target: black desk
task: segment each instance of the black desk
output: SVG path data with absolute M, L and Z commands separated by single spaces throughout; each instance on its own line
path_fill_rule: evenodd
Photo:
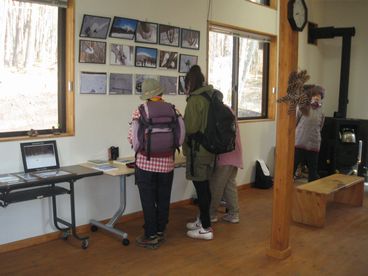
M 71 173 L 58 176 L 43 178 L 38 177 L 35 179 L 27 181 L 19 178 L 19 182 L 14 184 L 0 183 L 0 206 L 4 208 L 10 204 L 19 202 L 47 197 L 52 197 L 53 221 L 56 228 L 64 233 L 63 234 L 62 238 L 66 240 L 71 233 L 76 239 L 81 240 L 81 247 L 85 250 L 88 246 L 88 236 L 84 237 L 80 237 L 76 232 L 75 204 L 74 193 L 74 182 L 81 178 L 100 175 L 104 173 L 103 172 L 77 165 L 73 166 L 61 167 L 60 170 Z M 58 217 L 57 215 L 56 196 L 63 194 L 69 194 L 70 200 L 71 222 L 68 222 Z M 56 185 L 61 183 L 69 183 L 69 189 Z M 16 176 L 16 172 L 8 175 Z M 66 226 L 67 227 L 60 227 L 59 224 Z

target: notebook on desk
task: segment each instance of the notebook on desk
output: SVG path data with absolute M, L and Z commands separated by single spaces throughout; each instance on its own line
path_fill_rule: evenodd
M 72 173 L 61 170 L 60 171 L 60 167 L 57 148 L 55 139 L 49 141 L 43 141 L 23 143 L 20 144 L 25 175 L 25 179 L 29 175 L 44 178 L 61 176 L 70 174 Z

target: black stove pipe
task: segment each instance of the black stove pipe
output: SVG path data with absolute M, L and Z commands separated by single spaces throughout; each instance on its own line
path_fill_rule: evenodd
M 319 28 L 311 27 L 308 32 L 309 40 L 314 41 L 318 39 L 331 38 L 338 37 L 342 37 L 342 49 L 341 66 L 340 77 L 339 100 L 338 111 L 333 113 L 335 118 L 346 118 L 348 99 L 349 78 L 350 66 L 351 41 L 351 37 L 355 35 L 355 27 L 347 28 L 321 27 Z

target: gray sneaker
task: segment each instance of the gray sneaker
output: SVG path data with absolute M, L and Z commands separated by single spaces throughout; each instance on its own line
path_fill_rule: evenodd
M 136 240 L 136 242 L 137 246 L 138 246 L 150 249 L 155 249 L 159 247 L 160 245 L 158 239 L 156 235 L 148 237 L 146 237 L 143 233 L 142 235 L 137 237 Z
M 240 219 L 238 214 L 233 214 L 227 213 L 221 218 L 225 221 L 232 223 L 239 223 Z
M 157 232 L 157 237 L 159 245 L 160 244 L 166 241 L 166 237 L 165 232 Z

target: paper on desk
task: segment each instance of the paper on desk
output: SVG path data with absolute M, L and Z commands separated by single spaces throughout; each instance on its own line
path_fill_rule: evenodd
M 93 168 L 97 170 L 104 171 L 118 170 L 118 168 L 114 166 L 108 165 L 101 165 L 99 166 L 94 166 Z
M 0 183 L 3 183 L 8 185 L 22 183 L 22 180 L 20 179 L 16 176 L 10 174 L 6 174 L 4 175 L 0 175 Z

